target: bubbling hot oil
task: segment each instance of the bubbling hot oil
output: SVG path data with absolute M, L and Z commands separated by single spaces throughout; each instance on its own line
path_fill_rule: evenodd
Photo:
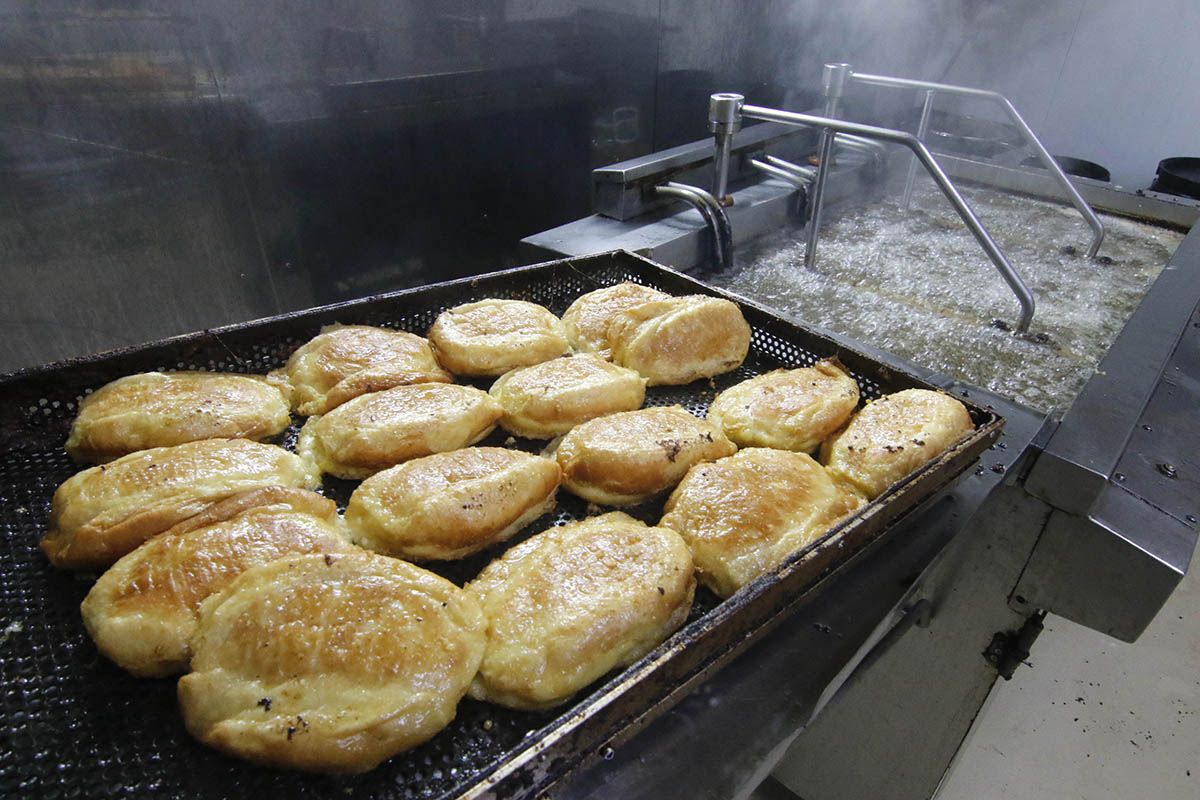
M 1104 216 L 1107 233 L 1098 260 L 1084 256 L 1091 233 L 1073 207 L 983 190 L 967 190 L 962 193 L 1034 293 L 1038 308 L 1027 337 L 1008 332 L 1020 313 L 1016 299 L 945 199 L 932 189 L 917 192 L 908 215 L 892 200 L 847 209 L 841 216 L 825 216 L 815 272 L 805 271 L 803 231 L 793 227 L 770 235 L 739 251 L 734 270 L 711 278 L 715 284 L 767 304 L 797 318 L 887 350 L 913 362 L 985 388 L 1047 413 L 1068 407 L 1182 239 L 1184 234 L 1117 217 Z

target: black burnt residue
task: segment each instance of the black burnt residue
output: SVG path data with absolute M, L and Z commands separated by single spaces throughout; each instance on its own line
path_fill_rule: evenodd
M 673 463 L 675 462 L 683 448 L 682 443 L 677 439 L 665 439 L 657 442 L 657 445 L 663 448 L 669 461 Z

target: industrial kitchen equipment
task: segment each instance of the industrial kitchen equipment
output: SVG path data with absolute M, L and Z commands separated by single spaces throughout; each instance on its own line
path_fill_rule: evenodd
M 588 797 L 635 786 L 629 775 L 658 787 L 685 785 L 699 797 L 735 794 L 764 776 L 795 741 L 781 778 L 809 798 L 857 796 L 886 784 L 900 797 L 931 794 L 997 674 L 1008 677 L 1027 656 L 1046 613 L 1058 614 L 1125 641 L 1136 640 L 1186 572 L 1197 539 L 1197 409 L 1200 398 L 1200 232 L 1180 236 L 1200 215 L 1200 203 L 1089 179 L 1069 179 L 1005 97 L 976 89 L 855 72 L 848 64 L 829 64 L 824 71 L 824 108 L 800 114 L 758 106 L 735 94 L 712 95 L 709 117 L 713 138 L 594 170 L 594 215 L 524 239 L 539 252 L 575 256 L 615 246 L 630 248 L 844 336 L 914 357 L 926 370 L 893 355 L 894 362 L 998 408 L 1009 422 L 996 464 L 985 458 L 975 478 L 1004 475 L 969 499 L 951 490 L 906 524 L 931 536 L 942 535 L 873 634 L 840 670 L 805 684 L 808 673 L 794 664 L 829 645 L 804 628 L 839 616 L 835 607 L 808 614 L 772 643 L 794 660 L 758 648 L 747 657 L 755 678 L 718 676 L 710 690 L 716 711 L 691 698 L 632 746 L 628 763 L 597 766 L 570 784 Z M 936 101 L 955 94 L 998 105 L 1044 167 L 1026 170 L 1019 147 L 987 152 L 994 160 L 941 152 L 929 129 Z M 920 109 L 915 132 L 839 118 L 842 97 L 863 86 L 910 90 Z M 681 745 L 687 730 L 711 726 L 733 731 L 706 755 L 724 766 L 659 775 L 643 765 Z M 902 776 L 891 774 L 895 761 L 844 749 L 869 724 L 872 745 L 909 753 Z M 803 688 L 790 687 L 779 701 L 790 711 L 770 712 L 753 687 L 787 682 L 791 669 Z M 963 223 L 1003 279 L 1004 289 L 968 249 Z M 917 165 L 931 175 L 940 195 L 916 186 Z M 1077 292 L 1055 287 L 1058 279 L 1090 282 Z M 1073 223 L 1058 204 L 1065 197 L 1078 213 Z M 1086 334 L 1073 333 L 1066 317 L 1084 321 Z M 1136 272 L 1138 287 L 1112 288 Z M 1108 290 L 1130 293 L 1119 303 L 1109 303 Z M 938 203 L 947 198 L 961 224 Z M 678 198 L 697 210 L 679 212 Z

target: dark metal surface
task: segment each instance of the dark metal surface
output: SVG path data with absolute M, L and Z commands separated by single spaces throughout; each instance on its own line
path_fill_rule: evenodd
M 1107 168 L 1095 162 L 1074 157 L 1054 155 L 1054 159 L 1067 175 L 1086 178 L 1104 183 L 1111 182 L 1111 173 Z M 1020 166 L 1026 168 L 1045 169 L 1038 157 L 1027 157 L 1020 162 Z
M 676 273 L 624 252 L 534 266 L 195 334 L 123 352 L 19 372 L 0 381 L 6 404 L 0 412 L 0 522 L 6 579 L 0 616 L 19 623 L 0 647 L 0 669 L 4 674 L 0 727 L 14 757 L 0 771 L 0 791 L 12 795 L 53 788 L 185 796 L 287 792 L 302 796 L 327 796 L 349 791 L 385 797 L 434 797 L 463 792 L 512 796 L 534 791 L 561 775 L 602 740 L 632 734 L 783 618 L 819 577 L 826 576 L 889 529 L 889 523 L 962 472 L 999 434 L 1003 422 L 994 412 L 967 402 L 978 430 L 773 572 L 724 603 L 701 590 L 689 624 L 634 667 L 582 693 L 577 703 L 557 712 L 524 714 L 466 701 L 455 723 L 431 742 L 360 778 L 317 779 L 250 767 L 204 749 L 184 736 L 168 681 L 137 681 L 98 657 L 84 635 L 76 608 L 88 584 L 50 568 L 37 551 L 54 487 L 77 469 L 60 450 L 80 396 L 120 375 L 149 369 L 201 368 L 258 373 L 280 365 L 292 349 L 332 321 L 384 324 L 423 332 L 448 305 L 489 296 L 518 297 L 543 303 L 559 314 L 582 292 L 630 278 L 673 293 L 719 293 Z M 857 378 L 865 398 L 926 383 L 754 306 L 741 302 L 753 330 L 752 353 L 739 371 L 688 387 L 657 387 L 648 392 L 648 405 L 679 403 L 701 414 L 717 390 L 778 366 L 799 366 L 835 354 Z M 587 514 L 585 503 L 568 497 L 533 529 Z M 467 580 L 487 562 L 487 555 L 439 568 L 454 581 Z M 327 479 L 324 490 L 344 503 L 354 484 Z M 632 510 L 652 522 L 662 511 L 658 501 Z
M 1156 177 L 1150 188 L 1156 191 L 1200 200 L 1200 157 L 1174 157 L 1160 161 L 1156 170 Z

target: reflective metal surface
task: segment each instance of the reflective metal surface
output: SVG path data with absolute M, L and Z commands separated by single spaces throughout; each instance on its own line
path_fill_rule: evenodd
M 714 87 L 679 81 L 687 65 L 659 51 L 665 42 L 680 53 L 680 33 L 665 30 L 673 10 L 654 0 L 383 2 L 344 4 L 159 0 L 149 3 L 0 5 L 0 262 L 6 285 L 0 296 L 0 371 L 291 309 L 516 264 L 520 237 L 589 212 L 589 169 L 648 152 L 658 146 L 678 103 L 699 96 L 683 142 L 704 136 L 704 104 Z M 740 84 L 763 85 L 767 62 L 731 59 L 719 74 Z M 736 48 L 756 25 L 753 12 L 733 32 Z M 673 97 L 658 103 L 660 83 Z

